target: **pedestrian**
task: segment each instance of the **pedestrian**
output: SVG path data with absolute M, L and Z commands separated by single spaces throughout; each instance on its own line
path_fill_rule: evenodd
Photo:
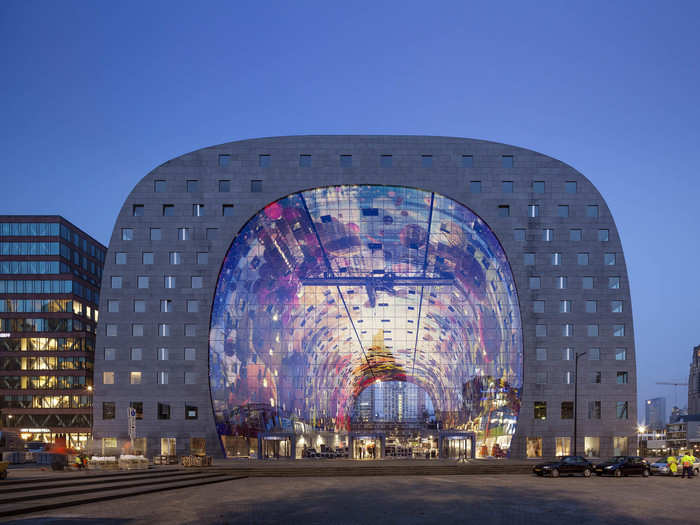
M 681 458 L 682 472 L 682 478 L 685 478 L 687 473 L 688 479 L 692 478 L 693 474 L 693 463 L 694 457 L 690 455 L 686 452 Z
M 676 476 L 677 474 L 678 467 L 677 458 L 674 456 L 669 456 L 667 459 L 667 463 L 669 467 L 671 477 L 672 476 Z

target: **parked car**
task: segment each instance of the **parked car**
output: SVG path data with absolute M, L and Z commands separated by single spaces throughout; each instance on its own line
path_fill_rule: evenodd
M 568 475 L 581 474 L 586 477 L 590 477 L 593 471 L 593 464 L 581 456 L 563 456 L 559 460 L 535 465 L 533 471 L 536 475 L 541 476 L 548 475 L 554 477 L 558 477 L 561 475 Z
M 314 448 L 308 448 L 303 450 L 302 457 L 309 458 L 315 458 L 319 457 L 318 453 L 316 452 Z
M 669 467 L 668 462 L 664 459 L 665 460 L 660 460 L 655 462 L 650 465 L 650 475 L 671 475 L 673 474 Z
M 595 466 L 595 472 L 597 476 L 608 475 L 619 477 L 633 475 L 640 475 L 646 477 L 650 475 L 651 471 L 650 466 L 646 460 L 638 456 L 615 456 Z

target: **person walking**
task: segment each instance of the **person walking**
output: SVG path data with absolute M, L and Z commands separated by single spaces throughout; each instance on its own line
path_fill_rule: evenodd
M 677 475 L 678 467 L 677 458 L 674 456 L 669 456 L 667 459 L 667 463 L 672 476 L 676 476 Z
M 689 479 L 693 477 L 693 467 L 694 457 L 687 452 L 681 457 L 682 473 L 682 478 L 686 478 L 686 473 Z

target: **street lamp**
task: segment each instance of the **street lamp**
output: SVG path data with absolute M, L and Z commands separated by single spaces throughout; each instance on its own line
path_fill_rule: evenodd
M 575 388 L 574 395 L 574 434 L 573 438 L 574 442 L 573 447 L 573 455 L 576 456 L 577 454 L 577 409 L 578 401 L 577 403 L 578 381 L 578 362 L 580 357 L 584 356 L 586 352 L 576 353 L 575 354 L 575 367 L 574 384 Z
M 641 455 L 641 435 L 645 433 L 646 431 L 646 427 L 640 424 L 637 428 L 637 455 Z

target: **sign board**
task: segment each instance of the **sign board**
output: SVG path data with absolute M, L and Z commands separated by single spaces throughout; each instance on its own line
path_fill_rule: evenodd
M 687 438 L 688 442 L 700 442 L 700 421 L 687 421 Z
M 9 333 L 0 333 L 0 338 L 7 338 L 11 337 L 11 334 Z
M 129 437 L 131 441 L 132 447 L 133 449 L 133 442 L 135 438 L 136 424 L 136 410 L 130 406 L 128 409 L 128 431 Z

